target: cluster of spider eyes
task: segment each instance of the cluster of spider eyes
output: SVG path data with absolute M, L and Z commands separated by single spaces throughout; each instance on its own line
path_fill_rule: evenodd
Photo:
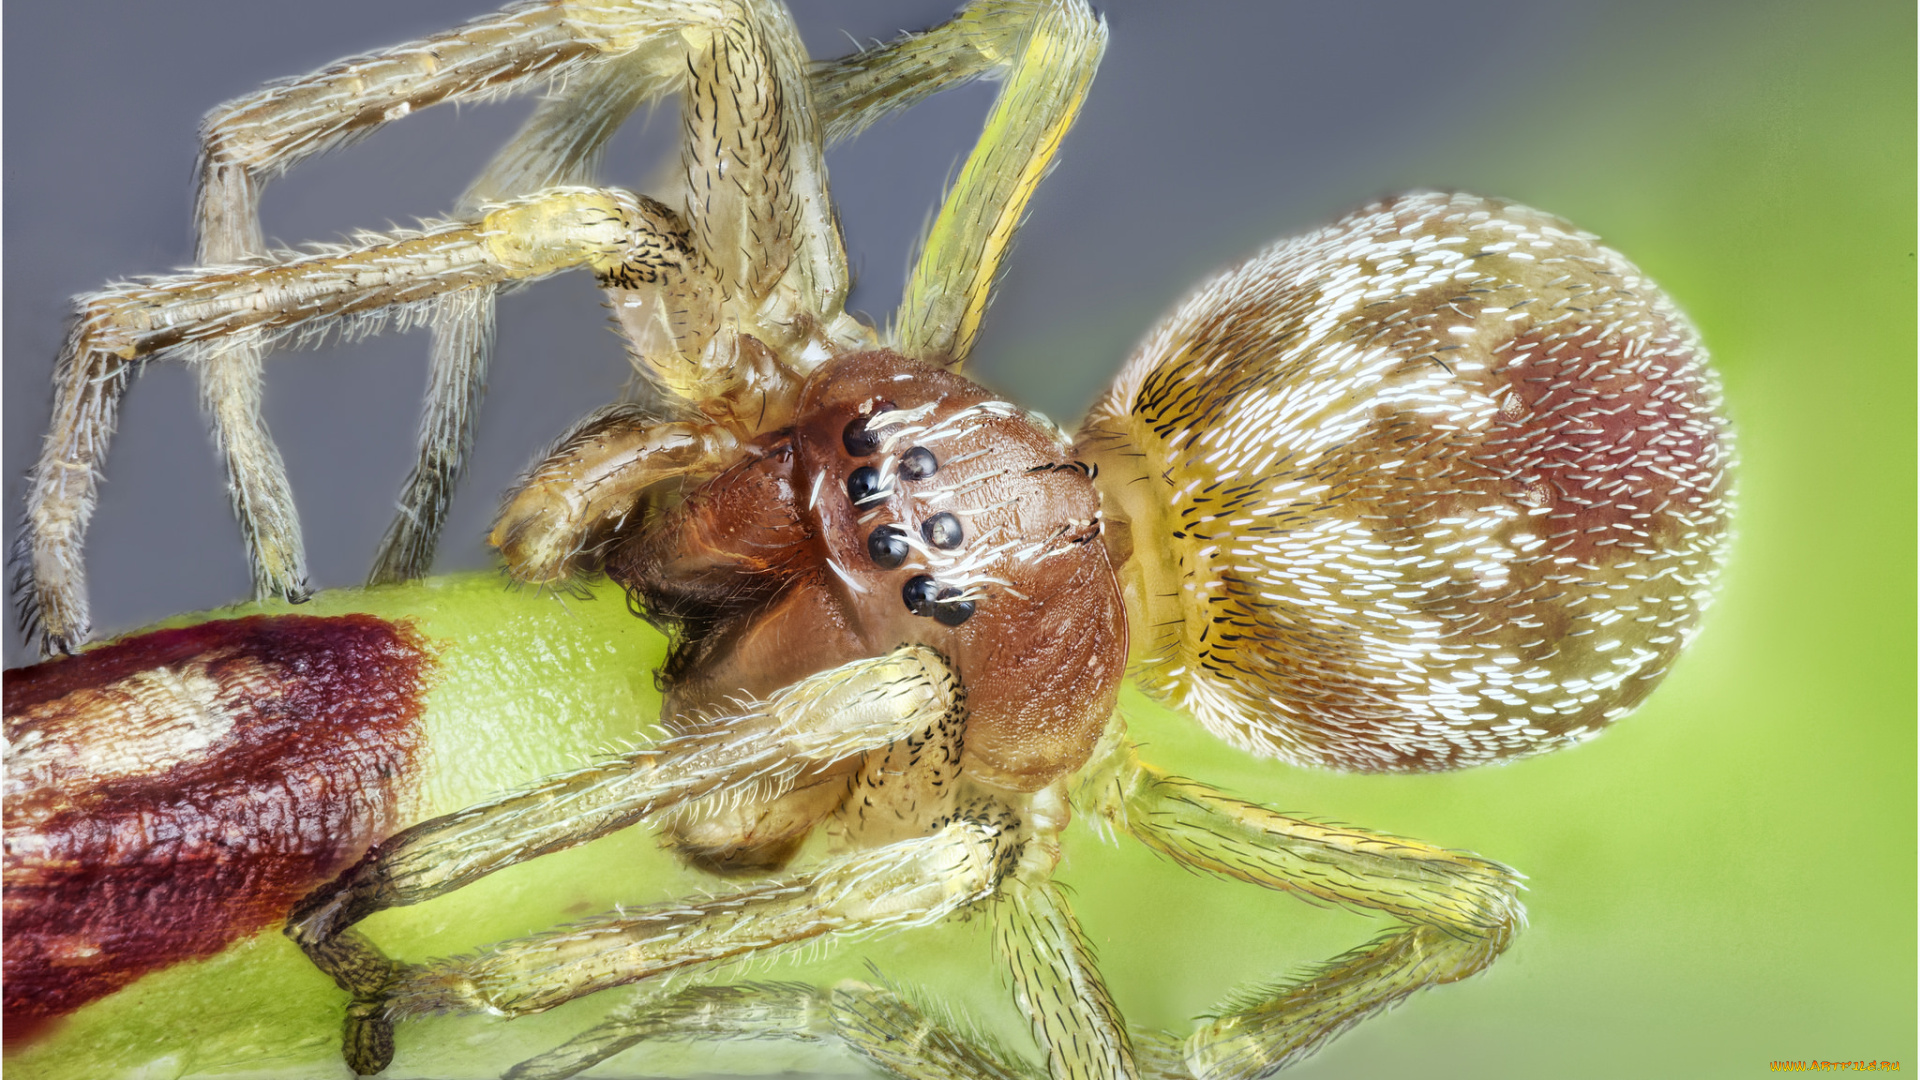
M 904 605 L 915 615 L 930 617 L 944 626 L 958 627 L 975 613 L 974 602 L 961 599 L 962 589 L 940 583 L 928 574 L 916 574 L 901 588 Z M 900 526 L 888 524 L 876 527 L 867 538 L 866 547 L 870 559 L 882 570 L 898 569 L 911 553 L 907 533 Z M 962 525 L 954 514 L 942 511 L 922 521 L 920 531 L 925 542 L 934 548 L 948 551 L 959 547 L 965 538 Z M 856 509 L 885 494 L 879 469 L 864 465 L 847 476 L 847 492 Z M 896 474 L 908 481 L 921 481 L 934 475 L 940 467 L 936 456 L 923 445 L 909 448 L 901 457 Z M 868 417 L 858 417 L 848 424 L 841 439 L 846 450 L 854 458 L 871 457 L 879 448 L 882 439 L 868 428 Z M 883 403 L 876 408 L 875 413 L 891 407 Z

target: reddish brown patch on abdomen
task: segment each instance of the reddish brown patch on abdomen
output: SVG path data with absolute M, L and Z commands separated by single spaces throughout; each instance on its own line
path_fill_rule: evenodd
M 9 1042 L 154 970 L 219 952 L 232 942 L 280 922 L 293 904 L 395 828 L 400 803 L 410 791 L 431 653 L 411 627 L 364 615 L 254 617 L 149 633 L 73 657 L 6 672 L 4 691 L 8 754 L 4 809 L 4 1006 Z
M 1724 424 L 1717 418 L 1718 391 L 1692 351 L 1670 345 L 1679 334 L 1664 324 L 1646 336 L 1669 347 L 1651 347 L 1622 333 L 1610 336 L 1591 327 L 1530 329 L 1495 349 L 1494 369 L 1481 380 L 1501 406 L 1500 416 L 1472 458 L 1507 498 L 1545 511 L 1532 527 L 1554 551 L 1588 565 L 1622 561 L 1616 546 L 1640 559 L 1659 559 L 1701 515 L 1667 511 L 1708 500 L 1720 511 L 1727 486 Z

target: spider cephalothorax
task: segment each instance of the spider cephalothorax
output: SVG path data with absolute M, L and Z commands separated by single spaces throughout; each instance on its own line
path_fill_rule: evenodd
M 286 931 L 347 993 L 346 1060 L 362 1073 L 386 1067 L 397 1021 L 428 1012 L 536 1013 L 589 993 L 822 939 L 927 923 L 980 905 L 994 914 L 996 948 L 1055 1076 L 1265 1077 L 1416 991 L 1482 971 L 1524 923 L 1513 871 L 1465 852 L 1281 815 L 1144 765 L 1115 706 L 1128 660 L 1144 688 L 1250 752 L 1357 770 L 1445 769 L 1539 752 L 1591 735 L 1642 698 L 1693 633 L 1727 543 L 1729 438 L 1698 339 L 1665 297 L 1617 254 L 1557 219 L 1502 201 L 1427 193 L 1385 201 L 1215 278 L 1152 333 L 1074 438 L 960 375 L 1014 230 L 1091 83 L 1106 31 L 1080 0 L 979 0 L 942 27 L 837 61 L 809 63 L 786 11 L 771 0 L 550 0 L 273 87 L 209 116 L 200 206 L 203 268 L 85 296 L 57 370 L 56 412 L 29 502 L 27 610 L 54 651 L 88 634 L 80 545 L 118 399 L 136 362 L 181 355 L 201 366 L 262 593 L 304 594 L 304 573 L 284 477 L 257 414 L 259 362 L 266 345 L 399 319 L 434 328 L 434 391 L 417 471 L 375 566 L 377 583 L 422 573 L 469 435 L 498 291 L 549 273 L 585 268 L 604 291 L 648 399 L 595 412 L 556 443 L 509 496 L 489 537 L 515 580 L 546 587 L 605 571 L 641 613 L 673 630 L 661 743 L 537 782 L 391 835 L 293 909 Z M 1075 818 L 1131 835 L 1185 867 L 1392 916 L 1400 925 L 1297 982 L 1247 994 L 1183 1039 L 1128 1031 L 1058 883 L 1059 833 Z M 258 251 L 257 186 L 299 159 L 413 110 L 566 77 L 449 221 L 301 255 Z M 817 861 L 729 892 L 616 911 L 466 956 L 394 961 L 355 923 L 651 817 L 698 866 L 733 873 L 775 872 L 823 834 Z M 945 86 L 992 74 L 1005 82 L 982 136 L 933 220 L 897 313 L 882 331 L 845 311 L 849 273 L 825 176 L 823 145 Z M 646 1039 L 833 1035 L 898 1076 L 1000 1078 L 1017 1071 L 880 986 L 690 987 L 640 1002 L 515 1075 L 566 1077 Z M 682 169 L 661 199 L 586 184 L 597 152 L 629 110 L 669 93 L 681 100 Z
M 665 674 L 669 728 L 689 732 L 741 694 L 762 698 L 821 671 L 906 644 L 926 644 L 945 656 L 966 688 L 967 723 L 960 768 L 974 781 L 1020 793 L 1039 790 L 1086 762 L 1112 710 L 1127 650 L 1124 613 L 1101 534 L 1099 495 L 1060 432 L 963 377 L 887 351 L 840 356 L 816 369 L 800 394 L 796 421 L 747 444 L 740 459 L 628 539 L 615 540 L 605 557 L 608 573 L 633 591 L 640 609 L 672 620 L 681 637 Z M 825 780 L 791 798 L 831 809 L 845 774 Z M 798 833 L 776 837 L 756 832 L 755 846 L 800 839 L 813 822 L 783 816 Z M 770 860 L 709 839 L 737 859 L 763 866 Z

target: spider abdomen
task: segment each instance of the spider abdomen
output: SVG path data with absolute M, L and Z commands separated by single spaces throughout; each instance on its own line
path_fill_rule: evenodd
M 1129 521 L 1133 536 L 1166 535 L 1166 545 L 1139 544 L 1126 576 L 1133 612 L 1155 631 L 1138 644 L 1137 671 L 1148 690 L 1189 707 L 1213 732 L 1249 749 L 1305 763 L 1369 770 L 1442 769 L 1543 751 L 1588 736 L 1629 710 L 1659 680 L 1695 628 L 1726 550 L 1731 442 L 1698 336 L 1662 293 L 1620 256 L 1557 219 L 1515 205 L 1465 196 L 1418 195 L 1374 205 L 1319 233 L 1281 244 L 1204 286 L 1150 336 L 1081 432 L 1080 453 L 1098 461 L 1110 512 Z

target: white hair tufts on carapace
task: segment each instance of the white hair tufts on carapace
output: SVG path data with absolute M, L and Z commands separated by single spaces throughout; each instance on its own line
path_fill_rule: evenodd
M 1512 204 L 1460 195 L 1419 194 L 1373 205 L 1328 228 L 1276 246 L 1205 284 L 1150 334 L 1080 433 L 1080 455 L 1099 464 L 1109 514 L 1130 522 L 1136 548 L 1128 579 L 1139 681 L 1237 746 L 1303 763 L 1369 770 L 1443 769 L 1534 753 L 1587 738 L 1632 707 L 1664 673 L 1695 629 L 1727 550 L 1731 447 L 1717 384 L 1696 334 L 1662 292 L 1615 252 L 1553 217 Z

